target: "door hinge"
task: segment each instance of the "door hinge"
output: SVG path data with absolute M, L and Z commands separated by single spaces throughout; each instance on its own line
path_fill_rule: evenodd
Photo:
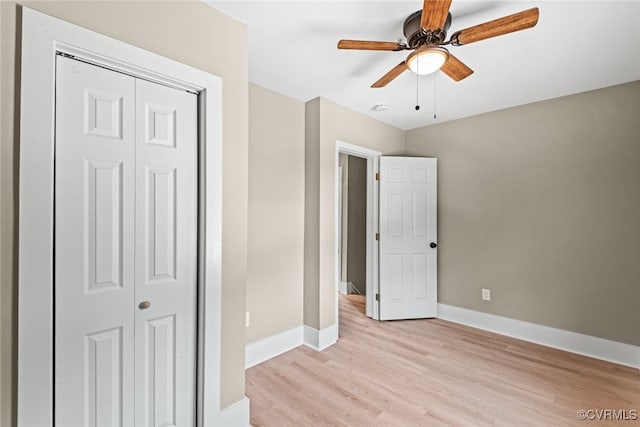
M 379 181 L 380 179 L 380 172 L 376 172 L 375 175 L 375 180 Z
M 375 240 L 379 241 L 380 239 L 380 233 L 375 233 Z
M 377 301 L 381 300 L 380 299 L 379 293 L 376 293 L 375 296 L 375 300 Z

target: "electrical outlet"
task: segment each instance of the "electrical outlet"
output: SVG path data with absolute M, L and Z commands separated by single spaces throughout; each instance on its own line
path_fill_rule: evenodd
M 491 293 L 490 289 L 482 289 L 482 300 L 489 301 L 491 300 Z
M 247 310 L 245 319 L 246 327 L 248 327 L 250 326 L 250 311 L 249 313 Z

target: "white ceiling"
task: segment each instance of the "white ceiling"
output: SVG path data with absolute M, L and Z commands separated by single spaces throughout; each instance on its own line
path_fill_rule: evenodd
M 451 52 L 476 72 L 457 84 L 441 72 L 418 78 L 408 70 L 383 89 L 371 89 L 370 85 L 405 58 L 409 52 L 337 50 L 338 39 L 397 41 L 403 37 L 402 26 L 406 17 L 423 6 L 421 0 L 407 1 L 229 1 L 207 0 L 208 4 L 249 27 L 249 81 L 304 102 L 320 96 L 405 130 L 483 113 L 640 79 L 640 1 L 501 1 L 497 2 L 454 0 L 451 7 L 452 25 L 448 33 L 536 6 L 540 9 L 539 23 L 534 28 L 459 47 L 451 47 Z M 376 104 L 388 104 L 388 111 L 376 112 L 371 109 Z M 415 111 L 417 94 L 421 110 Z M 433 118 L 435 97 L 437 119 Z

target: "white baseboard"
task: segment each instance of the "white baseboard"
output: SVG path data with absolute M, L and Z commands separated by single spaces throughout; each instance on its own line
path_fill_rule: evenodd
M 472 310 L 438 303 L 438 318 L 454 322 L 539 344 L 607 361 L 631 367 L 640 369 L 640 346 L 636 346 L 550 327 Z
M 349 288 L 349 284 L 348 282 L 340 281 L 339 284 L 339 289 L 338 289 L 341 294 L 348 294 Z
M 216 426 L 235 427 L 250 427 L 250 400 L 246 397 L 236 403 L 224 409 L 214 416 L 212 421 L 210 418 L 209 426 L 212 427 Z
M 279 355 L 304 344 L 316 350 L 321 351 L 335 343 L 338 337 L 338 329 L 336 324 L 319 331 L 316 329 L 304 325 L 277 334 L 247 345 L 245 349 L 245 369 L 249 368 Z
M 338 338 L 338 328 L 337 323 L 329 327 L 320 330 L 304 325 L 304 344 L 316 350 L 321 351 L 335 343 Z
M 303 344 L 303 326 L 299 326 L 247 345 L 245 351 L 245 368 L 249 368 L 290 350 Z

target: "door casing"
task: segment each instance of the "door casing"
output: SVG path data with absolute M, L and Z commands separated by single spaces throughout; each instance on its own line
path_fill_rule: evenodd
M 54 187 L 55 54 L 65 54 L 101 66 L 158 83 L 198 93 L 198 124 L 199 122 L 198 172 L 198 346 L 197 425 L 215 425 L 226 417 L 248 420 L 248 398 L 233 406 L 233 413 L 222 415 L 220 404 L 221 374 L 220 370 L 221 348 L 222 160 L 222 80 L 216 76 L 24 7 L 22 13 L 22 36 L 19 219 L 18 308 L 18 425 L 53 426 L 53 356 L 54 222 L 53 211 Z

